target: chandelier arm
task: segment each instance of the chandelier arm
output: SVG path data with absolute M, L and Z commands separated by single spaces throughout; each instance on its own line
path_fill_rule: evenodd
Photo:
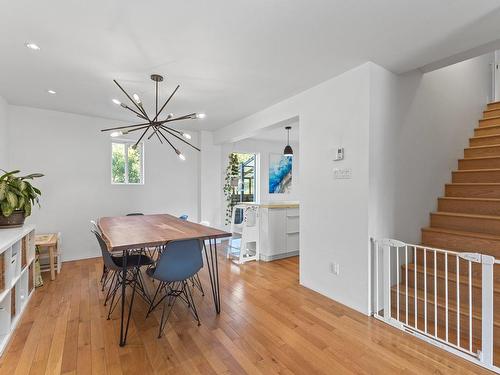
M 136 128 L 133 129 L 128 131 L 128 133 L 136 131 L 141 130 L 148 127 L 149 126 L 151 125 L 146 125 Z
M 165 128 L 171 131 L 181 135 L 183 134 L 182 132 L 178 130 L 165 125 L 161 125 Z
M 158 81 L 155 81 L 155 113 L 155 117 L 154 119 L 156 120 L 158 116 L 158 98 L 159 94 Z
M 165 107 L 169 102 L 171 99 L 175 94 L 180 87 L 180 85 L 177 85 L 177 86 L 169 97 L 157 113 L 153 121 L 155 123 L 158 118 L 158 117 L 161 113 Z
M 186 115 L 175 118 L 168 119 L 161 122 L 162 124 L 168 122 L 178 121 L 181 120 L 192 119 L 196 118 L 196 113 L 193 113 Z
M 156 134 L 156 135 L 158 138 L 161 144 L 163 144 L 163 142 L 158 133 L 158 131 L 154 131 L 156 132 L 152 134 Z
M 148 121 L 150 121 L 150 120 L 145 112 L 130 96 L 116 80 L 113 80 L 113 81 L 127 97 L 141 113 L 145 116 Z
M 161 126 L 162 129 L 173 136 L 190 146 L 198 151 L 202 151 L 199 148 L 193 145 L 189 142 L 183 139 L 169 130 L 168 129 L 167 127 L 163 126 Z
M 149 128 L 151 125 L 147 126 L 146 128 L 140 137 L 134 145 L 133 147 L 134 149 L 137 148 L 138 145 L 142 139 L 149 129 Z
M 145 120 L 149 121 L 150 120 L 143 115 L 143 114 L 136 111 L 128 106 L 124 104 L 123 103 L 123 108 L 125 108 L 131 111 L 137 115 L 139 117 Z
M 167 142 L 172 148 L 175 152 L 177 149 L 175 147 L 168 139 L 161 131 L 161 130 L 158 131 L 159 133 Z
M 147 139 L 149 140 L 157 133 L 158 129 L 158 125 L 154 125 L 152 126 L 153 128 L 153 133 L 150 135 L 149 136 Z
M 110 128 L 102 129 L 101 132 L 109 131 L 113 130 L 117 130 L 122 129 L 136 127 L 141 126 L 148 125 L 151 123 L 143 123 L 139 124 L 133 125 L 122 126 Z

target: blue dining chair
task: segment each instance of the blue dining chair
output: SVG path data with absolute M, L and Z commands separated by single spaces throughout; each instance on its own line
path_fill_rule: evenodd
M 163 308 L 160 323 L 158 338 L 162 336 L 163 331 L 176 301 L 180 297 L 185 303 L 200 326 L 200 320 L 198 314 L 188 281 L 203 267 L 202 250 L 202 242 L 197 239 L 172 241 L 165 246 L 155 267 L 150 268 L 145 272 L 152 278 L 160 282 L 151 301 L 146 317 L 163 301 Z M 157 297 L 163 293 L 160 299 L 156 301 Z

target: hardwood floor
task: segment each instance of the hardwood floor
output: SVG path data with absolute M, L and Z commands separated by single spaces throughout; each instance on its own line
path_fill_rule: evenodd
M 118 310 L 108 322 L 99 281 L 102 264 L 99 258 L 65 263 L 62 272 L 53 283 L 46 278 L 44 286 L 36 291 L 10 343 L 0 361 L 0 374 L 245 374 L 427 374 L 489 374 L 491 373 L 324 297 L 298 285 L 298 257 L 269 263 L 250 263 L 239 267 L 221 258 L 220 269 L 222 300 L 222 314 L 216 317 L 210 294 L 203 297 L 197 292 L 195 298 L 200 312 L 202 324 L 199 328 L 181 303 L 176 306 L 163 338 L 157 340 L 158 314 L 145 320 L 146 305 L 136 298 L 127 347 L 119 348 Z M 202 280 L 208 292 L 209 286 L 206 272 L 202 270 Z

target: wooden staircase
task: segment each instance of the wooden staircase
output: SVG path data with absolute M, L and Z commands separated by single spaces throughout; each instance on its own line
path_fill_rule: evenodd
M 488 104 L 483 116 L 469 141 L 469 147 L 464 150 L 464 158 L 458 161 L 458 169 L 452 172 L 452 182 L 446 185 L 444 197 L 438 198 L 438 211 L 431 214 L 430 226 L 422 229 L 422 244 L 449 250 L 479 252 L 484 253 L 500 258 L 500 101 Z
M 422 229 L 422 246 L 462 252 L 476 252 L 493 256 L 500 260 L 500 102 L 494 102 L 487 105 L 482 118 L 469 141 L 469 147 L 464 150 L 464 158 L 458 160 L 458 169 L 452 172 L 451 183 L 446 184 L 443 197 L 438 198 L 437 211 L 430 214 L 430 226 Z M 423 329 L 425 323 L 423 314 L 425 306 L 424 281 L 427 277 L 427 322 L 428 332 L 442 339 L 446 338 L 445 319 L 445 287 L 444 256 L 437 255 L 435 265 L 433 252 L 428 252 L 426 260 L 426 278 L 424 274 L 422 251 L 418 253 L 417 261 L 401 268 L 401 282 L 399 286 L 400 303 L 392 305 L 392 316 L 396 317 L 398 309 L 401 321 L 408 319 L 411 326 L 417 324 L 419 329 Z M 472 319 L 472 329 L 469 333 L 470 315 L 469 304 L 469 273 L 468 262 L 459 260 L 459 281 L 456 272 L 456 259 L 453 255 L 448 264 L 448 320 L 449 324 L 448 339 L 457 340 L 457 319 L 460 318 L 461 346 L 469 349 L 469 334 L 473 337 L 473 352 L 481 348 L 481 264 L 474 264 L 471 269 Z M 494 305 L 494 364 L 500 367 L 500 266 L 495 266 Z M 396 301 L 398 286 L 392 287 L 392 301 Z M 460 286 L 460 299 L 457 304 L 456 286 Z M 408 313 L 406 311 L 406 293 L 409 299 Z M 407 274 L 409 291 L 405 292 Z M 417 314 L 415 314 L 415 301 L 417 305 Z

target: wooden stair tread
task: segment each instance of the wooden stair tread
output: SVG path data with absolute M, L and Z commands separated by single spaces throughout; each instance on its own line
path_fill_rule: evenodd
M 472 318 L 476 320 L 482 320 L 481 311 L 479 306 L 475 306 L 472 310 Z M 448 301 L 448 311 L 456 314 L 457 310 L 457 304 L 453 299 L 449 298 Z M 469 315 L 469 308 L 468 304 L 460 304 L 460 315 L 468 317 Z M 446 303 L 445 298 L 437 296 L 436 301 L 439 308 L 445 309 Z M 399 284 L 400 303 L 405 302 L 405 297 L 401 298 L 401 295 L 405 296 L 405 284 Z M 433 293 L 427 293 L 427 304 L 434 305 L 435 298 Z M 408 288 L 408 297 L 409 301 L 413 302 L 415 298 L 414 292 L 413 288 Z M 494 326 L 500 328 L 500 322 L 497 316 L 495 316 L 499 314 L 494 314 Z M 417 292 L 417 301 L 425 302 L 424 296 Z M 394 293 L 397 293 L 397 285 L 391 287 L 391 291 Z M 430 313 L 428 308 L 429 316 L 434 314 L 433 310 L 432 308 Z
M 466 173 L 485 172 L 499 172 L 500 170 L 500 168 L 489 168 L 485 169 L 474 169 L 458 170 L 454 170 L 453 173 Z
M 453 217 L 474 218 L 478 219 L 499 220 L 500 222 L 500 216 L 486 215 L 473 214 L 454 212 L 449 212 L 437 211 L 432 213 L 432 214 L 436 215 Z
M 482 126 L 478 128 L 474 129 L 477 130 L 481 130 L 495 128 L 500 128 L 500 124 L 497 124 L 493 125 L 488 125 Z M 490 117 L 479 120 L 481 121 L 487 121 L 491 120 L 500 119 L 500 116 L 496 116 L 494 117 Z
M 496 241 L 500 241 L 500 236 L 489 234 L 477 232 L 471 232 L 449 229 L 433 227 L 425 227 L 421 229 L 424 231 L 428 231 L 438 233 L 443 233 L 468 237 L 485 239 L 490 240 Z
M 467 149 L 477 149 L 493 147 L 500 147 L 500 144 L 492 144 L 490 145 L 483 145 L 471 146 L 465 148 Z
M 437 198 L 443 200 L 448 200 L 467 201 L 487 202 L 497 203 L 495 202 L 500 202 L 500 198 L 487 198 L 467 197 L 452 197 L 444 196 L 442 197 Z
M 493 119 L 500 119 L 500 116 L 492 116 L 494 117 L 490 117 L 486 119 L 481 119 L 478 121 Z
M 491 135 L 482 135 L 470 137 L 470 139 L 482 139 L 498 137 L 500 136 L 500 134 L 495 134 Z M 493 145 L 489 145 L 487 146 L 491 146 Z M 482 128 L 484 128 L 483 126 Z M 483 146 L 485 146 L 484 144 Z
M 458 160 L 461 161 L 466 161 L 483 160 L 487 160 L 500 159 L 500 156 L 481 156 L 479 157 L 465 157 Z
M 455 182 L 451 183 L 444 184 L 446 185 L 450 185 L 467 186 L 500 186 L 500 183 L 490 182 Z
M 448 282 L 456 283 L 456 274 L 454 269 L 448 269 Z M 477 288 L 481 288 L 482 286 L 481 280 L 473 275 L 471 279 L 473 287 Z M 413 262 L 408 265 L 408 273 L 409 277 L 414 275 L 415 266 Z M 446 279 L 444 270 L 437 268 L 437 278 L 444 280 Z M 467 275 L 462 274 L 460 277 L 460 284 L 464 284 L 468 285 L 469 280 Z M 500 281 L 496 280 L 494 283 L 494 293 L 500 293 Z M 434 275 L 434 267 L 427 267 L 426 273 L 433 277 Z M 417 273 L 424 274 L 424 267 L 417 264 L 416 268 Z M 404 271 L 405 266 L 404 264 L 401 266 Z

